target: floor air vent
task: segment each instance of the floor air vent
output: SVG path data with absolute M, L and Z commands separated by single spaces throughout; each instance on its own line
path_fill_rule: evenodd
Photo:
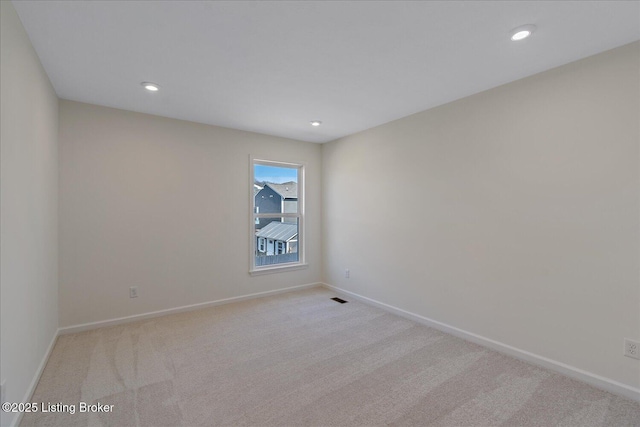
M 343 304 L 349 302 L 340 298 L 335 297 L 330 299 L 333 300 L 339 303 Z

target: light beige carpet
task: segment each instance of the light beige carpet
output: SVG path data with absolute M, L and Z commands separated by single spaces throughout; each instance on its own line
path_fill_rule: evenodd
M 342 305 L 329 299 L 335 295 L 321 287 L 60 337 L 31 401 L 79 405 L 80 401 L 113 405 L 113 413 L 41 413 L 24 415 L 21 426 L 215 426 L 219 425 L 294 426 L 363 426 L 386 425 L 444 426 L 640 426 L 640 405 L 565 377 L 506 356 L 355 301 Z

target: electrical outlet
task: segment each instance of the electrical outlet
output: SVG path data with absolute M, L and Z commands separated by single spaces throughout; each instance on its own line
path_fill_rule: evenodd
M 0 402 L 2 403 L 6 402 L 6 380 L 3 380 L 0 384 Z
M 135 287 L 130 287 L 129 290 L 130 298 L 137 298 L 138 296 L 138 290 L 137 286 L 133 286 Z
M 625 338 L 624 341 L 624 356 L 640 360 L 640 342 Z
M 350 271 L 351 270 L 347 269 L 345 271 L 345 278 L 349 278 L 350 276 Z

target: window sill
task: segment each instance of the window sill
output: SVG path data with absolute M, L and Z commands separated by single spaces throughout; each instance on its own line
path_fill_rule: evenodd
M 277 266 L 273 266 L 251 270 L 248 272 L 252 276 L 276 273 L 299 270 L 308 268 L 308 264 L 304 263 L 297 264 L 293 264 Z

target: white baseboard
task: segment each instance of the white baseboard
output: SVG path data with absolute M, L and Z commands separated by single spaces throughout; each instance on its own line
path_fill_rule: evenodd
M 192 311 L 225 304 L 263 297 L 314 287 L 322 286 L 322 283 L 307 284 L 273 290 L 234 297 L 212 301 L 167 309 L 151 312 L 118 318 L 64 327 L 58 330 L 60 335 L 80 332 L 108 326 L 112 326 L 127 323 L 178 313 Z
M 190 311 L 236 302 L 279 294 L 307 288 L 322 286 L 322 283 L 313 283 L 309 284 L 301 285 L 291 287 L 245 295 L 213 301 L 168 309 L 113 319 L 76 325 L 57 329 L 38 368 L 24 397 L 22 402 L 30 402 L 42 374 L 57 340 L 60 335 L 96 329 L 101 327 L 117 325 L 172 314 Z M 17 413 L 15 417 L 9 422 L 9 426 L 18 426 L 22 419 L 23 413 Z
M 60 329 L 57 329 L 40 363 L 28 388 L 22 400 L 23 403 L 30 402 L 32 401 L 32 397 L 34 393 L 41 376 L 48 361 L 55 344 L 60 333 Z M 18 426 L 22 419 L 23 413 L 19 411 L 13 419 L 9 424 L 9 426 Z
M 600 389 L 640 402 L 640 389 L 588 372 L 570 365 L 522 350 L 511 346 L 447 324 L 401 309 L 335 286 L 323 283 L 322 286 L 339 293 L 350 296 L 361 301 L 401 316 L 433 328 L 519 359 L 542 367 L 586 383 Z

